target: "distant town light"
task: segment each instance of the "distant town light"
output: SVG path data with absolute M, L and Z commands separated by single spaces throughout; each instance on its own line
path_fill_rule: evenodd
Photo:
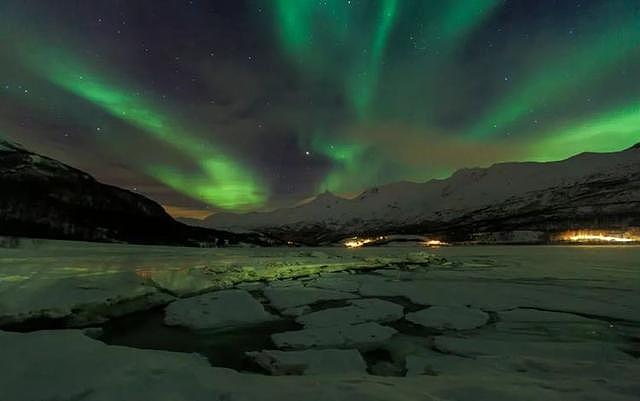
M 619 233 L 592 231 L 584 230 L 580 231 L 568 232 L 560 237 L 561 240 L 573 242 L 596 242 L 629 243 L 640 241 L 640 237 L 634 236 L 625 232 Z
M 379 237 L 365 238 L 361 238 L 355 237 L 348 240 L 343 243 L 346 247 L 351 248 L 356 248 L 361 247 L 367 244 L 383 240 L 387 237 L 384 236 L 377 236 Z
M 429 246 L 439 246 L 448 245 L 447 243 L 439 240 L 426 240 L 428 241 L 424 241 L 424 245 Z
M 569 237 L 569 240 L 579 242 L 592 241 L 601 242 L 599 241 L 608 242 L 633 242 L 635 239 L 621 237 L 611 236 L 606 235 L 602 234 L 580 234 Z

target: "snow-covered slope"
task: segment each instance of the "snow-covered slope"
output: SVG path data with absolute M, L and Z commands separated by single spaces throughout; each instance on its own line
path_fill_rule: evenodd
M 591 224 L 620 226 L 640 223 L 640 144 L 623 151 L 608 153 L 583 153 L 562 161 L 542 163 L 532 162 L 496 164 L 488 168 L 461 169 L 445 180 L 433 180 L 423 183 L 400 182 L 370 189 L 353 199 L 344 199 L 329 193 L 323 193 L 314 200 L 301 206 L 264 213 L 234 214 L 219 214 L 211 216 L 203 221 L 204 226 L 236 230 L 254 230 L 310 239 L 310 243 L 321 239 L 366 232 L 428 232 L 450 230 L 467 232 L 492 229 L 527 229 L 556 230 Z

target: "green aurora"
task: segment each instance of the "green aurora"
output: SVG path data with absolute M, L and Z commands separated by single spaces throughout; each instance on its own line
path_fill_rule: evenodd
M 479 120 L 470 133 L 471 136 L 484 137 L 496 132 L 498 128 L 507 129 L 515 123 L 524 118 L 533 110 L 572 90 L 592 80 L 600 78 L 608 69 L 615 68 L 618 62 L 630 53 L 637 50 L 640 39 L 640 21 L 635 15 L 631 14 L 620 19 L 617 25 L 610 27 L 579 44 L 561 57 L 549 61 L 537 67 L 523 83 L 505 96 L 485 118 Z
M 242 210 L 263 205 L 266 198 L 265 189 L 258 183 L 245 166 L 230 157 L 227 153 L 194 135 L 181 123 L 169 118 L 170 113 L 160 109 L 141 96 L 132 94 L 133 90 L 118 85 L 74 58 L 71 53 L 57 49 L 53 51 L 43 48 L 24 57 L 26 66 L 52 83 L 67 91 L 88 101 L 115 117 L 136 127 L 156 140 L 172 147 L 196 163 L 200 170 L 197 174 L 180 171 L 174 167 L 163 165 L 152 165 L 143 167 L 148 174 L 174 189 L 209 204 L 225 209 Z
M 84 20 L 70 15 L 67 27 L 51 19 L 52 9 L 10 1 L 0 7 L 0 33 L 11 40 L 1 46 L 0 87 L 0 129 L 15 140 L 26 130 L 21 115 L 41 114 L 43 127 L 52 114 L 74 126 L 90 126 L 96 115 L 117 127 L 127 126 L 123 135 L 90 139 L 97 144 L 107 143 L 114 160 L 134 142 L 138 153 L 159 146 L 169 158 L 144 157 L 126 162 L 134 172 L 172 190 L 182 197 L 160 199 L 164 205 L 234 211 L 258 210 L 287 205 L 326 190 L 352 196 L 366 188 L 399 180 L 421 181 L 444 177 L 459 168 L 516 160 L 550 161 L 565 158 L 584 151 L 616 151 L 636 144 L 640 137 L 640 84 L 635 77 L 640 69 L 640 4 L 632 0 L 588 1 L 581 5 L 539 5 L 521 1 L 477 0 L 413 2 L 398 0 L 249 0 L 217 9 L 222 16 L 229 8 L 240 21 L 218 28 L 236 37 L 208 33 L 216 27 L 203 16 L 199 23 L 182 17 L 172 6 L 157 6 L 168 27 L 154 22 L 155 36 L 139 38 L 132 34 L 119 42 L 129 27 L 119 19 L 131 9 L 113 10 L 112 26 L 105 28 L 102 16 L 90 25 L 96 31 L 83 38 Z M 78 101 L 93 109 L 86 117 L 77 109 Z M 151 79 L 138 72 L 149 68 Z M 174 100 L 162 100 L 167 92 Z

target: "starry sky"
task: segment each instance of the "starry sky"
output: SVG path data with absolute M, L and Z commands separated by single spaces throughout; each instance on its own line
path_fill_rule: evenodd
M 203 217 L 213 212 L 263 210 L 294 205 L 326 190 L 350 197 L 369 187 L 401 180 L 421 181 L 446 177 L 458 168 L 490 165 L 495 162 L 558 160 L 583 151 L 618 151 L 640 141 L 640 2 L 633 0 L 203 0 L 2 0 L 0 7 L 0 136 L 93 174 L 98 180 L 144 194 L 162 204 L 174 216 Z

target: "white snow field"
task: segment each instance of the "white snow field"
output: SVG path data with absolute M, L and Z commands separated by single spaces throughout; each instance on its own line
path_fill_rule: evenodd
M 347 249 L 339 248 L 249 248 L 202 249 L 22 240 L 18 248 L 0 248 L 0 401 L 92 400 L 227 401 L 271 400 L 364 401 L 446 400 L 450 401 L 575 400 L 639 400 L 640 383 L 640 246 L 481 246 L 431 248 L 407 247 Z

